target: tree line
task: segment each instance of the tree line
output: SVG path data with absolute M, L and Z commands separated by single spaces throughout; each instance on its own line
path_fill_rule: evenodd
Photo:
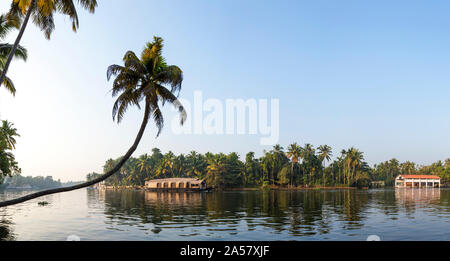
M 301 146 L 295 143 L 290 145 L 285 149 L 279 145 L 275 145 L 271 150 L 265 151 L 261 157 L 256 157 L 254 152 L 250 152 L 241 160 L 239 155 L 234 152 L 227 154 L 220 153 L 216 154 L 210 152 L 203 154 L 193 151 L 188 154 L 182 154 L 176 155 L 170 151 L 164 154 L 158 148 L 154 148 L 150 154 L 144 154 L 136 158 L 132 156 L 120 170 L 116 172 L 105 182 L 107 186 L 143 186 L 146 180 L 165 178 L 184 177 L 194 178 L 205 180 L 209 186 L 220 188 L 257 187 L 321 187 L 326 186 L 369 187 L 372 181 L 384 181 L 387 186 L 393 186 L 396 177 L 400 174 L 427 174 L 440 176 L 443 184 L 450 183 L 450 159 L 439 161 L 428 166 L 421 166 L 409 161 L 401 163 L 396 159 L 376 164 L 372 167 L 365 161 L 363 152 L 355 148 L 344 150 L 331 162 L 331 158 L 333 154 L 330 146 L 324 145 L 316 148 L 310 144 Z M 105 173 L 111 170 L 122 158 L 107 160 L 103 168 Z M 88 181 L 97 178 L 103 174 L 91 173 L 86 176 Z
M 30 189 L 40 189 L 55 188 L 60 187 L 63 185 L 60 180 L 55 180 L 50 176 L 43 177 L 43 176 L 32 177 L 30 176 L 25 177 L 20 175 L 14 175 L 16 176 L 8 177 L 4 180 L 3 184 L 0 185 L 0 189 L 15 188 L 23 188 L 30 185 Z

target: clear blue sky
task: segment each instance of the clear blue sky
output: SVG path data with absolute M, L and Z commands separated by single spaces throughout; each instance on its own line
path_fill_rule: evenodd
M 28 27 L 22 42 L 29 50 L 30 57 L 27 63 L 13 62 L 9 76 L 14 79 L 18 92 L 15 98 L 0 89 L 0 117 L 14 122 L 22 136 L 19 140 L 16 155 L 25 175 L 50 175 L 63 180 L 81 180 L 88 172 L 99 171 L 107 158 L 121 156 L 134 140 L 143 113 L 132 109 L 119 127 L 111 118 L 112 99 L 108 92 L 112 85 L 106 81 L 107 65 L 120 62 L 125 51 L 130 50 L 140 53 L 145 43 L 157 35 L 165 39 L 164 53 L 169 64 L 178 64 L 186 74 L 181 97 L 191 99 L 195 90 L 202 90 L 204 98 L 279 98 L 281 105 L 280 144 L 285 147 L 292 142 L 331 145 L 336 156 L 341 149 L 355 146 L 365 153 L 366 160 L 371 164 L 397 157 L 400 161 L 411 160 L 423 165 L 450 157 L 450 1 L 351 1 L 347 0 L 281 1 L 207 1 L 100 0 L 95 16 L 80 10 L 80 31 L 72 34 L 69 18 L 58 17 L 56 28 L 51 41 L 47 41 L 34 25 Z M 260 153 L 267 148 L 259 145 L 259 136 L 173 135 L 168 124 L 161 137 L 155 140 L 155 126 L 151 125 L 135 156 L 149 151 L 153 147 L 159 147 L 165 152 L 186 153 L 190 150 L 220 152 L 236 151 L 243 157 L 248 150 Z M 0 11 L 6 12 L 10 1 L 0 1 Z M 170 123 L 173 113 L 167 110 L 166 122 Z M 17 32 L 10 34 L 11 43 Z

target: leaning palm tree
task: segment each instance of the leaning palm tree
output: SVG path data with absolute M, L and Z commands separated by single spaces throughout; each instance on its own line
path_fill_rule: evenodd
M 7 16 L 8 20 L 13 21 L 22 21 L 19 33 L 12 47 L 12 50 L 7 59 L 0 77 L 0 86 L 3 82 L 7 73 L 14 54 L 18 48 L 30 18 L 32 17 L 34 22 L 44 33 L 46 38 L 50 39 L 51 35 L 55 28 L 54 19 L 54 13 L 60 13 L 69 16 L 72 21 L 72 28 L 75 33 L 79 25 L 79 21 L 77 11 L 75 5 L 74 0 L 13 0 L 11 6 L 10 10 Z M 97 0 L 77 0 L 78 4 L 92 13 L 94 12 L 97 5 Z
M 0 15 L 0 41 L 4 40 L 9 32 L 18 27 L 18 21 L 8 21 L 5 15 Z M 0 43 L 0 73 L 2 73 L 4 69 L 7 60 L 9 56 L 13 49 L 13 45 L 6 43 Z M 27 51 L 23 46 L 18 45 L 16 49 L 12 58 L 16 58 L 21 59 L 25 61 L 27 60 Z M 16 92 L 14 85 L 11 79 L 7 77 L 4 77 L 2 83 L 7 90 L 14 96 Z
M 118 65 L 110 65 L 107 71 L 107 77 L 116 76 L 113 84 L 112 93 L 113 97 L 118 97 L 113 108 L 113 119 L 120 123 L 128 107 L 133 105 L 140 108 L 143 101 L 144 115 L 142 123 L 136 138 L 133 144 L 126 153 L 113 168 L 100 177 L 84 183 L 70 187 L 53 189 L 35 193 L 16 199 L 0 202 L 0 207 L 16 204 L 42 196 L 57 193 L 70 191 L 91 186 L 106 179 L 119 171 L 135 151 L 144 133 L 150 117 L 155 121 L 158 131 L 158 137 L 164 125 L 163 115 L 161 111 L 160 104 L 171 103 L 179 110 L 181 117 L 181 124 L 183 124 L 186 118 L 186 112 L 176 96 L 181 89 L 183 74 L 180 68 L 174 65 L 167 65 L 162 55 L 163 39 L 158 37 L 154 37 L 154 41 L 147 44 L 139 59 L 133 51 L 128 51 L 123 58 L 124 66 Z M 170 85 L 170 89 L 165 88 Z

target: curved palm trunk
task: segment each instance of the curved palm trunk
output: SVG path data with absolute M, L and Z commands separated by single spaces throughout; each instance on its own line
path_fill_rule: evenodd
M 3 82 L 6 76 L 8 69 L 16 51 L 22 38 L 29 20 L 32 12 L 33 11 L 33 7 L 36 1 L 37 0 L 32 0 L 32 1 L 26 15 L 24 20 L 21 26 L 21 28 L 10 53 L 3 69 L 2 73 L 0 77 L 0 87 Z
M 150 107 L 148 103 L 146 103 L 145 112 L 143 120 L 140 129 L 134 142 L 127 152 L 116 166 L 111 170 L 105 174 L 96 179 L 80 184 L 73 186 L 53 189 L 42 191 L 18 198 L 2 202 L 0 202 L 0 207 L 4 207 L 17 204 L 22 203 L 26 201 L 47 195 L 64 192 L 67 192 L 91 186 L 104 180 L 108 178 L 121 169 L 122 167 L 135 151 L 142 137 L 148 122 L 150 111 Z

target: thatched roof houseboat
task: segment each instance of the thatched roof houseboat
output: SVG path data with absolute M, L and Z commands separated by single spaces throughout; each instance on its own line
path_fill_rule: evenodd
M 192 178 L 168 178 L 166 179 L 156 179 L 145 182 L 145 189 L 149 190 L 160 191 L 168 190 L 199 191 L 207 190 L 208 189 L 207 185 L 205 181 Z

